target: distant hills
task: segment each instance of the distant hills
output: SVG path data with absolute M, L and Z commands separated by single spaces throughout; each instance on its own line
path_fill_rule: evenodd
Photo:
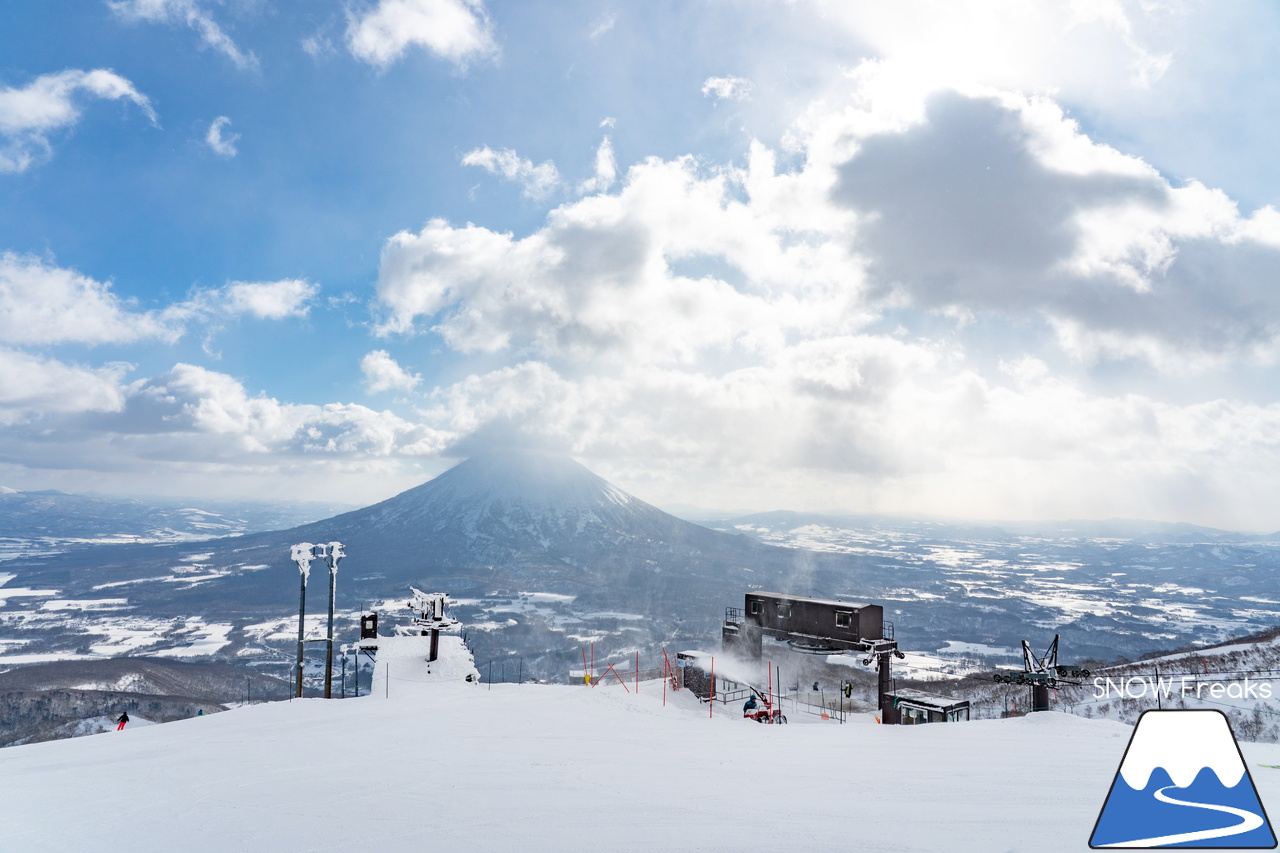
M 700 513 L 700 523 L 717 530 L 733 530 L 751 535 L 754 529 L 791 530 L 813 525 L 832 528 L 894 531 L 906 534 L 953 538 L 987 536 L 998 538 L 1020 537 L 1037 537 L 1058 540 L 1113 540 L 1137 543 L 1165 544 L 1184 543 L 1263 543 L 1280 542 L 1280 532 L 1263 533 L 1232 531 L 1178 522 L 1165 522 L 1137 519 L 1013 521 L 971 521 L 956 519 L 844 513 L 818 513 L 780 510 L 723 517 Z
M 182 501 L 156 498 L 150 500 L 70 494 L 54 490 L 26 491 L 0 487 L 0 538 L 119 541 L 143 540 L 164 541 L 189 541 L 290 527 L 340 512 L 348 507 L 332 503 L 258 502 L 194 499 Z
M 297 611 L 297 569 L 289 558 L 292 544 L 343 541 L 348 556 L 339 569 L 338 602 L 342 627 L 350 632 L 358 608 L 381 606 L 385 620 L 401 613 L 410 585 L 447 592 L 464 601 L 460 613 L 468 624 L 485 626 L 471 633 L 480 662 L 491 656 L 523 655 L 529 673 L 549 675 L 567 665 L 584 638 L 608 638 L 646 647 L 667 642 L 700 642 L 717 630 L 724 605 L 738 601 L 747 586 L 773 583 L 803 564 L 812 581 L 812 557 L 678 519 L 618 489 L 566 456 L 530 451 L 499 451 L 475 456 L 426 483 L 378 504 L 289 529 L 187 543 L 98 546 L 0 563 L 0 571 L 18 575 L 5 588 L 44 590 L 87 609 L 106 599 L 105 611 L 40 614 L 51 629 L 40 650 L 65 648 L 76 619 L 98 626 L 104 639 L 93 645 L 80 640 L 69 648 L 101 652 L 123 645 L 110 638 L 128 631 L 131 617 L 171 620 L 175 627 L 154 643 L 134 647 L 140 653 L 179 651 L 199 638 L 176 621 L 196 614 L 204 625 L 230 625 L 221 655 L 288 659 L 288 619 Z M 309 612 L 322 610 L 325 584 L 312 574 Z M 507 604 L 530 592 L 559 597 L 527 605 Z M 30 607 L 29 599 L 14 599 L 6 607 Z M 517 607 L 511 616 L 495 612 L 498 607 Z
M 592 642 L 601 656 L 643 649 L 704 647 L 717 642 L 725 606 L 741 606 L 744 592 L 758 588 L 882 603 L 906 646 L 926 651 L 966 646 L 1016 650 L 1024 637 L 1040 645 L 1060 631 L 1068 657 L 1130 656 L 1251 632 L 1280 621 L 1280 549 L 1273 537 L 1134 521 L 991 525 L 942 520 L 773 512 L 699 525 L 677 518 L 612 485 L 565 455 L 511 450 L 479 454 L 421 485 L 376 504 L 296 526 L 202 540 L 85 546 L 0 561 L 0 661 L 66 656 L 162 655 L 256 662 L 286 671 L 292 663 L 299 577 L 289 551 L 295 543 L 343 541 L 348 554 L 337 575 L 339 642 L 351 641 L 360 609 L 379 609 L 385 630 L 405 618 L 409 585 L 453 595 L 482 669 L 490 659 L 535 677 L 560 678 Z M 316 564 L 310 581 L 307 610 L 314 617 L 325 609 L 324 567 Z M 59 498 L 50 505 L 69 533 L 74 525 L 74 504 Z M 89 503 L 97 532 L 111 531 L 109 514 Z M 41 515 L 28 497 L 28 525 Z

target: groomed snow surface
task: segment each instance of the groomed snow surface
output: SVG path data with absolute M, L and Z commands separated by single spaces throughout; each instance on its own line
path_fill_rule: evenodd
M 1083 851 L 1129 740 L 1131 727 L 1051 712 L 1009 720 L 904 727 L 880 726 L 868 714 L 843 725 L 815 721 L 774 727 L 743 721 L 735 705 L 709 714 L 687 691 L 664 695 L 661 681 L 641 681 L 639 695 L 607 681 L 596 687 L 466 683 L 452 679 L 400 679 L 395 662 L 373 695 L 343 700 L 312 699 L 257 705 L 196 719 L 0 750 L 0 850 L 128 853 L 395 850 L 512 851 L 974 851 Z M 1280 764 L 1280 745 L 1242 745 L 1263 802 L 1280 813 L 1280 772 L 1255 763 Z

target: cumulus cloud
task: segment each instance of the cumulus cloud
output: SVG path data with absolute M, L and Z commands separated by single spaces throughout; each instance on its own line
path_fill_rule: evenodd
M 421 47 L 463 69 L 471 62 L 496 55 L 497 51 L 490 22 L 481 0 L 379 0 L 376 6 L 352 17 L 347 30 L 347 47 L 356 58 L 383 69 L 400 59 L 410 47 Z
M 866 320 L 849 302 L 857 290 L 855 260 L 839 246 L 789 231 L 803 220 L 781 223 L 778 210 L 759 210 L 734 198 L 743 181 L 757 180 L 764 192 L 787 197 L 786 187 L 769 187 L 765 175 L 725 174 L 702 177 L 691 158 L 671 162 L 649 161 L 632 168 L 619 195 L 595 195 L 553 210 L 544 229 L 521 239 L 473 225 L 458 228 L 434 219 L 421 232 L 396 234 L 384 248 L 377 288 L 386 317 L 378 328 L 382 334 L 412 332 L 423 317 L 459 351 L 529 350 L 562 359 L 619 361 L 639 357 L 655 361 L 691 361 L 700 350 L 767 346 L 795 325 L 838 329 Z M 835 215 L 824 219 L 827 226 L 840 221 Z
M 1243 357 L 1274 361 L 1280 354 L 1280 327 L 1269 319 L 1280 306 L 1268 273 L 1280 260 L 1280 233 L 1268 208 L 1246 219 L 1224 195 L 1193 182 L 1176 188 L 1144 162 L 1092 142 L 1051 103 L 1012 94 L 948 92 L 928 97 L 918 121 L 899 127 L 839 118 L 826 135 L 842 134 L 850 155 L 828 150 L 836 180 L 831 198 L 860 217 L 854 238 L 868 263 L 869 279 L 879 293 L 898 295 L 921 307 L 1046 317 L 1069 352 L 1082 358 L 1137 357 L 1170 371 Z
M 644 161 L 629 167 L 620 187 L 561 204 L 531 233 L 521 236 L 438 220 L 392 237 L 384 247 L 377 289 L 381 335 L 435 332 L 455 352 L 506 362 L 425 394 L 424 424 L 459 439 L 501 427 L 628 471 L 628 459 L 650 470 L 652 494 L 679 501 L 679 483 L 717 481 L 730 502 L 770 482 L 769 501 L 812 508 L 812 495 L 844 495 L 857 506 L 995 515 L 1095 513 L 1178 515 L 1179 507 L 1209 513 L 1241 477 L 1257 495 L 1264 486 L 1251 467 L 1280 463 L 1266 436 L 1280 418 L 1280 408 L 1222 401 L 1172 404 L 1145 393 L 1100 394 L 1089 386 L 1087 366 L 1101 359 L 1136 359 L 1168 374 L 1280 358 L 1279 304 L 1266 283 L 1280 247 L 1280 215 L 1268 207 L 1244 217 L 1224 194 L 1191 182 L 1174 186 L 1147 163 L 1090 139 L 1051 99 L 983 87 L 923 89 L 883 62 L 852 71 L 845 100 L 814 105 L 793 128 L 794 167 L 757 141 L 740 167 L 708 167 L 688 158 Z M 963 342 L 985 339 L 1014 357 L 987 367 Z M 1233 437 L 1231 475 L 1214 466 L 1225 434 Z M 1055 482 L 1053 493 L 1026 483 Z
M 133 369 L 124 364 L 87 368 L 0 347 L 0 425 L 6 429 L 0 460 L 42 470 L 42 477 L 62 478 L 72 487 L 86 475 L 97 478 L 132 477 L 164 470 L 166 484 L 181 490 L 208 490 L 209 484 L 240 479 L 257 494 L 294 491 L 302 478 L 314 489 L 317 476 L 324 476 L 336 494 L 359 500 L 344 490 L 376 471 L 379 486 L 372 494 L 380 497 L 389 482 L 414 485 L 401 468 L 407 461 L 441 454 L 451 437 L 393 414 L 352 403 L 302 406 L 250 391 L 235 377 L 182 362 L 160 375 L 125 383 L 124 376 Z
M 514 150 L 506 149 L 495 151 L 485 145 L 464 155 L 461 162 L 465 165 L 481 167 L 490 173 L 521 184 L 522 194 L 531 199 L 544 199 L 556 190 L 560 182 L 559 174 L 554 163 L 548 160 L 536 165 L 529 159 L 521 158 Z
M 123 409 L 127 392 L 121 381 L 129 369 L 128 365 L 117 363 L 95 368 L 70 365 L 57 360 L 0 346 L 0 425 L 9 426 L 14 424 L 45 420 L 64 415 L 88 412 L 117 412 Z
M 29 347 L 63 344 L 104 345 L 156 340 L 172 344 L 184 335 L 191 324 L 240 315 L 269 320 L 306 316 L 319 288 L 315 284 L 295 278 L 271 282 L 232 282 L 222 288 L 197 291 L 184 300 L 153 310 L 139 310 L 134 302 L 116 295 L 110 282 L 102 282 L 34 256 L 5 252 L 0 255 L 0 344 Z
M 126 20 L 156 23 L 183 23 L 198 32 L 205 45 L 225 55 L 240 69 L 256 69 L 258 62 L 254 53 L 242 51 L 208 13 L 197 0 L 109 0 L 108 5 L 114 13 Z
M 610 137 L 605 136 L 598 147 L 595 159 L 595 167 L 593 176 L 579 184 L 578 191 L 582 194 L 596 193 L 606 190 L 615 183 L 617 176 L 617 165 L 612 144 Z
M 162 311 L 136 311 L 134 305 L 114 294 L 109 283 L 100 282 L 71 270 L 58 267 L 37 257 L 6 252 L 0 255 L 0 343 L 24 346 L 70 343 L 90 344 L 127 343 L 145 339 L 176 340 L 182 333 L 181 323 L 173 314 Z
M 713 77 L 707 79 L 704 83 L 701 90 L 704 96 L 713 96 L 719 100 L 745 100 L 750 97 L 753 87 L 752 82 L 745 78 L 729 76 L 725 77 Z
M 1168 4 L 1135 4 L 1114 0 L 1081 0 L 1052 4 L 1027 4 L 1012 0 L 966 3 L 913 0 L 890 4 L 841 0 L 801 0 L 801 4 L 816 12 L 825 27 L 842 30 L 925 88 L 981 84 L 1022 91 L 1046 93 L 1055 91 L 1064 96 L 1112 103 L 1130 96 L 1116 90 L 1127 89 L 1144 94 L 1171 64 L 1169 52 L 1151 46 L 1139 31 L 1138 22 L 1156 22 L 1180 13 Z
M 319 291 L 318 285 L 300 279 L 286 279 L 272 282 L 232 282 L 219 292 L 214 301 L 220 301 L 228 312 L 235 314 L 248 314 L 256 318 L 277 320 L 304 316 L 308 313 L 311 302 Z
M 140 464 L 145 458 L 200 459 L 205 465 L 260 466 L 287 464 L 290 458 L 372 459 L 415 453 L 438 453 L 444 443 L 429 429 L 411 424 L 391 412 L 379 412 L 357 404 L 306 405 L 289 403 L 261 394 L 251 394 L 236 378 L 195 365 L 180 363 L 164 374 L 129 384 L 115 406 L 84 417 L 78 422 L 64 422 L 63 429 L 81 427 L 110 438 L 125 464 Z
M 251 396 L 240 382 L 224 374 L 181 363 L 167 374 L 141 384 L 116 422 L 121 432 L 157 430 L 172 434 L 187 434 L 193 444 L 210 447 L 223 459 L 249 461 L 243 457 L 259 455 L 286 457 L 296 455 L 314 456 L 381 457 L 399 454 L 410 445 L 436 453 L 441 449 L 430 431 L 413 425 L 390 412 L 380 412 L 355 404 L 304 405 L 284 403 L 263 395 Z M 130 415 L 139 419 L 131 424 Z
M 361 369 L 366 390 L 370 393 L 378 393 L 391 390 L 411 391 L 423 380 L 420 375 L 410 373 L 403 368 L 384 350 L 375 350 L 365 355 L 361 361 Z
M 89 71 L 69 69 L 41 76 L 22 88 L 7 87 L 0 90 L 0 172 L 21 172 L 50 155 L 52 150 L 48 137 L 51 132 L 74 126 L 80 119 L 79 95 L 86 94 L 109 100 L 127 100 L 139 107 L 154 125 L 158 119 L 147 97 L 138 92 L 131 82 L 110 70 L 100 69 Z
M 228 116 L 219 116 L 211 124 L 206 135 L 206 142 L 213 151 L 221 156 L 230 158 L 236 156 L 238 152 L 235 144 L 240 138 L 240 134 L 223 135 L 224 129 L 231 123 Z

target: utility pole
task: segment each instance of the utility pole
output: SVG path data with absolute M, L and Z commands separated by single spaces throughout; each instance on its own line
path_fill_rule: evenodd
M 327 550 L 327 562 L 329 569 L 329 589 L 326 667 L 324 694 L 326 699 L 331 698 L 332 688 L 334 626 L 334 618 L 336 587 L 336 578 L 339 562 L 345 555 L 342 543 L 338 542 L 329 542 Z M 323 553 L 326 546 L 315 546 Z
M 293 561 L 297 564 L 300 574 L 300 603 L 298 629 L 295 694 L 300 699 L 303 695 L 304 637 L 305 625 L 305 596 L 310 567 L 314 554 L 314 549 L 311 543 L 301 543 L 292 546 L 291 553 Z

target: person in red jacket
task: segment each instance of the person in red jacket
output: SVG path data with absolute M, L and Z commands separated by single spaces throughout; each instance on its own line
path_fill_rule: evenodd
M 118 724 L 117 731 L 123 730 L 125 727 L 125 725 L 130 721 L 126 710 L 121 715 L 117 720 Z

